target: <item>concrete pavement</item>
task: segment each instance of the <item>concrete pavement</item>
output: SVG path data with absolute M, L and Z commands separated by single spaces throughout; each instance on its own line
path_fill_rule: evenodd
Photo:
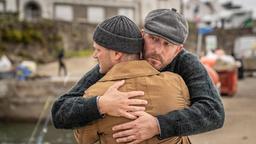
M 222 96 L 225 109 L 226 117 L 224 127 L 220 129 L 213 131 L 197 135 L 191 136 L 190 137 L 193 144 L 256 144 L 256 107 L 256 77 L 252 78 L 247 78 L 238 82 L 238 92 L 232 97 L 226 96 Z

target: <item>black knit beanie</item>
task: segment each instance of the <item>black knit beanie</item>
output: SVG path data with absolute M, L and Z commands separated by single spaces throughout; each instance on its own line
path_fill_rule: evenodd
M 143 41 L 141 33 L 139 29 L 135 23 L 125 16 L 118 15 L 107 19 L 101 23 L 97 26 L 93 36 L 93 40 L 98 44 L 103 47 L 122 52 L 127 53 L 135 54 L 141 52 L 143 47 Z

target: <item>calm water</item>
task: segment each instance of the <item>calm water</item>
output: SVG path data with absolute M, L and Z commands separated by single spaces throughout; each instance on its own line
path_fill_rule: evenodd
M 29 139 L 34 129 L 36 124 L 28 123 L 12 123 L 0 122 L 0 144 L 28 144 Z M 73 134 L 72 130 L 59 130 L 55 129 L 52 125 L 48 125 L 48 129 L 46 134 L 44 136 L 42 144 L 75 144 L 76 142 L 74 141 Z M 30 144 L 38 144 L 38 138 L 42 130 L 42 125 L 38 127 L 38 130 L 35 136 L 35 140 Z

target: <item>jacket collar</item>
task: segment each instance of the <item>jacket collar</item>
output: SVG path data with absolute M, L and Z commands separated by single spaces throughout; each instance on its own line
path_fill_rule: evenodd
M 105 76 L 101 79 L 98 81 L 103 81 L 118 80 L 132 78 L 144 76 L 147 76 L 159 74 L 160 72 L 158 71 L 154 68 L 147 62 L 144 60 L 136 60 L 134 61 L 122 62 L 115 65 L 111 68 L 109 72 L 105 74 Z

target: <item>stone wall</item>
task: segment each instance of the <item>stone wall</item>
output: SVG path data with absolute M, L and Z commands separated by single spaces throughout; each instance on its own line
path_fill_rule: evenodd
M 0 88 L 0 120 L 25 121 L 35 121 L 39 119 L 41 114 L 44 120 L 49 114 L 53 102 L 57 97 L 61 95 L 69 89 L 70 89 L 75 82 L 69 82 L 65 83 L 62 81 L 53 81 L 49 79 L 43 80 L 33 80 L 25 81 L 5 80 L 1 80 L 0 83 L 1 87 Z
M 92 37 L 95 27 L 96 29 L 96 24 L 75 23 L 60 22 L 57 22 L 58 28 L 58 30 L 63 40 L 63 46 L 65 50 L 72 51 L 76 51 L 81 50 L 88 49 L 92 48 Z
M 18 21 L 17 17 L 4 15 L 5 16 L 0 16 L 0 55 L 4 54 L 8 56 L 12 60 L 16 62 L 20 62 L 22 60 L 33 60 L 37 62 L 47 62 L 55 60 L 59 49 L 62 47 L 62 38 L 59 34 L 57 27 L 53 21 L 43 20 L 37 23 L 23 22 Z

